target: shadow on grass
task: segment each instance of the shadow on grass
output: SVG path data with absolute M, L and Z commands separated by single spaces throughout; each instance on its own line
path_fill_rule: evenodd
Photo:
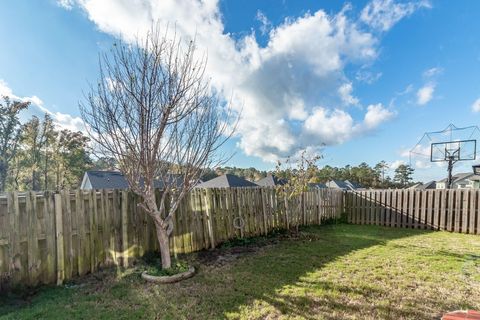
M 107 319 L 151 318 L 168 319 L 218 319 L 228 317 L 266 318 L 270 316 L 295 315 L 308 319 L 318 319 L 320 314 L 325 319 L 338 319 L 345 315 L 370 318 L 405 318 L 418 319 L 426 316 L 415 308 L 415 301 L 406 301 L 407 307 L 392 305 L 386 297 L 389 289 L 365 283 L 354 283 L 348 285 L 319 277 L 311 277 L 311 273 L 322 272 L 327 265 L 337 262 L 350 253 L 374 246 L 385 245 L 388 241 L 426 234 L 433 231 L 409 229 L 398 229 L 370 226 L 346 225 L 341 224 L 303 228 L 298 236 L 289 238 L 282 235 L 265 240 L 251 239 L 242 244 L 248 249 L 243 250 L 231 243 L 220 249 L 198 254 L 199 272 L 194 278 L 170 285 L 145 284 L 139 277 L 140 267 L 119 277 L 106 273 L 104 277 L 92 275 L 84 285 L 77 288 L 44 288 L 27 302 L 17 303 L 14 298 L 0 298 L 0 319 L 29 318 L 59 319 L 64 317 L 75 318 L 86 318 L 91 317 Z M 441 301 L 422 301 L 434 305 L 447 305 Z M 232 260 L 225 260 L 225 256 L 236 257 Z M 252 310 L 252 306 L 263 305 Z M 349 273 L 342 276 L 348 279 Z

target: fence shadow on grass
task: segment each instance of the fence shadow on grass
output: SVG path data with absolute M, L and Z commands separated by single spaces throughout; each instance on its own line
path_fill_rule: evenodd
M 374 304 L 362 305 L 352 304 L 345 300 L 346 296 L 363 296 L 369 301 L 379 300 L 387 294 L 387 289 L 374 287 L 367 284 L 348 286 L 315 277 L 308 276 L 316 272 L 321 272 L 326 266 L 351 253 L 377 245 L 382 245 L 391 240 L 420 235 L 430 232 L 426 230 L 409 230 L 340 225 L 306 228 L 307 236 L 292 242 L 282 243 L 271 251 L 247 259 L 255 261 L 242 262 L 234 270 L 233 276 L 248 280 L 237 282 L 233 286 L 228 283 L 218 284 L 227 289 L 222 295 L 226 297 L 234 295 L 239 291 L 249 293 L 239 296 L 232 304 L 224 303 L 222 297 L 216 299 L 216 303 L 224 307 L 218 310 L 223 314 L 239 312 L 246 306 L 253 306 L 255 302 L 261 301 L 273 307 L 283 314 L 297 315 L 307 319 L 318 319 L 318 312 L 327 318 L 332 314 L 332 319 L 342 318 L 338 315 L 356 313 L 371 314 L 376 313 L 375 309 L 380 307 L 386 309 L 378 312 L 387 313 L 402 314 L 408 318 L 416 316 L 416 311 L 410 311 L 406 312 L 394 306 L 378 306 Z M 306 294 L 302 294 L 305 290 L 326 293 L 316 297 Z M 289 295 L 289 291 L 297 291 Z M 345 277 L 351 276 L 346 273 Z
M 468 189 L 434 190 L 399 189 L 391 189 L 387 190 L 381 190 L 347 191 L 345 198 L 345 205 L 348 222 L 356 224 L 371 224 L 394 227 L 436 230 L 443 230 L 455 232 L 474 234 L 480 234 L 480 190 Z
M 371 271 L 376 274 L 369 279 L 380 277 L 384 267 L 380 261 L 369 262 L 369 255 L 361 256 L 366 262 L 348 260 L 342 263 L 358 264 L 358 268 L 351 268 L 332 270 L 330 264 L 334 264 L 351 253 L 379 245 L 382 246 L 393 240 L 406 240 L 405 244 L 415 244 L 426 239 L 432 231 L 426 230 L 380 228 L 373 226 L 352 226 L 340 225 L 307 229 L 319 237 L 315 240 L 309 239 L 292 243 L 276 252 L 254 257 L 256 263 L 247 265 L 244 276 L 251 276 L 250 283 L 256 283 L 258 290 L 237 302 L 235 306 L 226 309 L 225 313 L 238 312 L 247 306 L 251 307 L 260 301 L 272 306 L 283 314 L 298 315 L 307 319 L 316 319 L 323 317 L 327 319 L 337 319 L 355 316 L 369 318 L 396 319 L 404 318 L 408 319 L 439 318 L 444 311 L 480 307 L 480 300 L 476 299 L 480 291 L 461 282 L 454 284 L 448 283 L 442 274 L 431 274 L 437 270 L 432 270 L 427 277 L 436 277 L 437 281 L 423 282 L 423 276 L 411 278 L 411 275 L 422 271 L 423 266 L 410 263 L 405 270 L 400 270 L 401 274 L 395 274 L 393 269 L 391 276 L 396 280 L 391 283 L 389 273 L 380 287 L 358 277 L 369 276 Z M 443 249 L 438 252 L 438 268 L 447 260 L 451 263 L 468 260 L 465 254 L 461 255 L 447 249 Z M 407 281 L 403 278 L 411 279 L 413 283 L 403 283 L 405 291 L 391 292 L 396 290 L 395 281 Z M 417 247 L 418 252 L 431 251 L 435 247 L 427 248 Z M 449 292 L 445 288 L 455 289 L 460 292 Z M 334 272 L 331 278 L 324 272 Z M 390 263 L 395 263 L 395 257 L 391 256 Z M 458 281 L 458 277 L 452 274 L 453 281 Z M 381 259 L 373 253 L 372 259 Z M 353 274 L 337 275 L 349 271 Z M 450 235 L 454 237 L 466 237 L 461 235 Z M 418 257 L 418 263 L 425 261 Z M 435 293 L 428 292 L 423 290 L 434 290 Z M 279 260 L 284 262 L 277 266 Z M 435 241 L 429 244 L 435 246 Z

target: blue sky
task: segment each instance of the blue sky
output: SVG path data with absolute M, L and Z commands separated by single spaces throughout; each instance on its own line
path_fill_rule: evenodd
M 479 1 L 404 1 L 382 0 L 346 2 L 337 1 L 266 0 L 262 1 L 204 0 L 165 1 L 159 0 L 125 1 L 103 0 L 0 1 L 0 38 L 2 42 L 0 53 L 0 93 L 32 101 L 31 113 L 51 112 L 60 125 L 73 129 L 82 127 L 77 106 L 90 82 L 96 82 L 98 74 L 98 54 L 108 49 L 118 36 L 129 42 L 155 19 L 163 23 L 175 23 L 180 33 L 186 38 L 197 32 L 199 49 L 209 54 L 209 71 L 213 85 L 227 96 L 232 96 L 236 108 L 242 108 L 243 119 L 236 136 L 225 148 L 236 153 L 229 164 L 242 167 L 273 168 L 272 161 L 306 148 L 315 152 L 324 143 L 322 164 L 338 166 L 359 164 L 364 161 L 372 165 L 383 160 L 395 165 L 403 161 L 409 163 L 408 152 L 426 131 L 442 130 L 451 122 L 460 127 L 479 124 L 480 112 L 480 74 Z M 416 179 L 443 178 L 443 168 L 419 164 L 416 173 Z M 469 162 L 457 170 L 468 170 Z

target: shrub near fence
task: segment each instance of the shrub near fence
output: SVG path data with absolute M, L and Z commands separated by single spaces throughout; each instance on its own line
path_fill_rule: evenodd
M 350 191 L 346 193 L 345 204 L 348 222 L 356 224 L 372 224 L 396 227 L 438 230 L 475 234 L 480 234 L 480 216 L 479 212 L 480 196 L 480 190 L 462 189 L 438 190 L 408 190 L 380 190 Z
M 137 257 L 142 256 L 145 252 L 159 250 L 152 221 L 137 205 L 139 198 L 131 192 L 117 190 L 88 191 L 63 191 L 59 194 L 30 192 L 22 194 L 15 192 L 0 195 L 0 289 L 13 284 L 32 285 L 54 283 L 60 284 L 73 277 L 95 271 L 102 267 L 117 265 L 127 266 Z M 174 230 L 170 242 L 172 254 L 187 253 L 214 247 L 220 243 L 229 239 L 266 234 L 275 229 L 282 229 L 297 223 L 301 225 L 319 224 L 326 219 L 339 217 L 343 211 L 343 192 L 336 190 L 322 190 L 306 192 L 289 206 L 295 209 L 287 221 L 283 201 L 277 197 L 275 190 L 271 188 L 237 188 L 233 189 L 195 189 L 181 203 L 175 216 Z

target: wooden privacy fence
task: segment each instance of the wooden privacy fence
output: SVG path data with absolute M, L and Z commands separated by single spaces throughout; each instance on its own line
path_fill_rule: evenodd
M 63 191 L 57 194 L 28 192 L 21 194 L 14 192 L 0 195 L 0 288 L 13 284 L 36 285 L 40 283 L 61 283 L 65 280 L 94 271 L 105 266 L 119 265 L 128 266 L 135 257 L 142 256 L 145 252 L 159 250 L 152 221 L 137 205 L 139 198 L 128 191 L 78 191 Z M 270 231 L 296 225 L 320 224 L 324 219 L 339 217 L 343 211 L 343 192 L 336 190 L 326 190 L 308 191 L 289 205 L 291 212 L 287 217 L 284 203 L 273 188 L 237 188 L 233 189 L 195 189 L 181 202 L 174 219 L 174 229 L 170 242 L 172 254 L 187 253 L 214 247 L 218 244 L 229 239 L 266 234 Z
M 382 190 L 348 191 L 345 196 L 345 205 L 348 222 L 356 224 L 372 224 L 396 227 L 442 230 L 465 233 L 480 234 L 480 225 L 479 202 L 480 190 L 462 189 L 440 190 L 416 190 Z

